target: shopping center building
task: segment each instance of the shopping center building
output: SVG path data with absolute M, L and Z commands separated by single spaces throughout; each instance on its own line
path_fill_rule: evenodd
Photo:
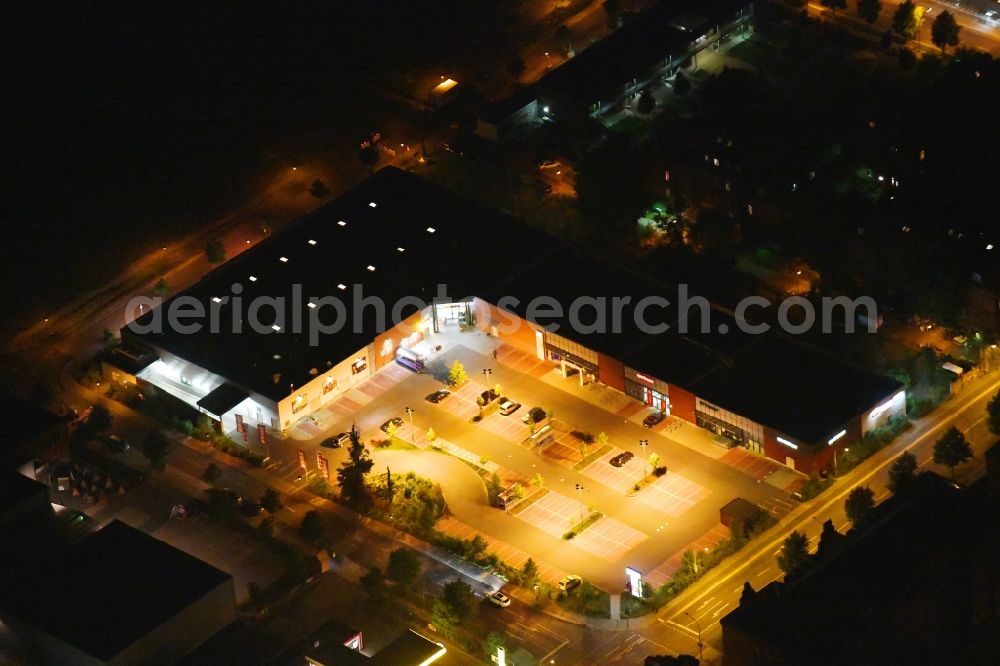
M 655 298 L 675 302 L 677 289 L 575 249 L 500 212 L 481 207 L 409 173 L 386 167 L 352 190 L 219 267 L 195 285 L 144 314 L 123 330 L 124 346 L 132 351 L 128 376 L 156 386 L 218 421 L 221 429 L 258 442 L 282 433 L 395 360 L 419 369 L 443 336 L 478 330 L 545 360 L 576 382 L 600 382 L 654 408 L 707 429 L 735 444 L 807 472 L 829 466 L 833 455 L 893 415 L 905 413 L 905 395 L 900 385 L 783 334 L 742 334 L 731 312 L 705 302 L 705 311 L 679 300 L 680 305 L 638 304 Z M 197 310 L 206 316 L 170 325 L 166 313 Z M 682 333 L 685 327 L 708 316 L 711 333 Z M 620 306 L 617 314 L 596 315 L 602 303 Z M 188 326 L 195 320 L 205 322 L 198 331 Z M 337 318 L 345 325 L 332 333 Z

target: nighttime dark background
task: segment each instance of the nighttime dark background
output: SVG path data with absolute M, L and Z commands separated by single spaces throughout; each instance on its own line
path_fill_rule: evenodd
M 117 272 L 130 256 L 198 225 L 237 201 L 272 167 L 351 146 L 373 117 L 371 89 L 438 63 L 450 64 L 449 55 L 472 46 L 497 53 L 496 43 L 511 39 L 489 19 L 520 3 L 431 1 L 407 3 L 386 1 L 255 4 L 235 2 L 53 4 L 43 7 L 26 2 L 4 8 L 4 154 L 3 204 L 5 284 L 31 285 L 29 290 L 5 294 L 2 309 L 37 313 Z

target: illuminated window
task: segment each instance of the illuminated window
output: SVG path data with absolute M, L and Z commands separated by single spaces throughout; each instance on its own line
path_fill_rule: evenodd
M 378 205 L 374 202 L 370 202 L 368 206 L 374 208 Z
M 306 305 L 310 308 L 313 309 L 317 307 L 316 303 L 314 302 L 310 302 Z
M 314 246 L 317 244 L 317 241 L 310 239 L 309 241 L 308 239 L 308 244 Z
M 367 358 L 359 357 L 352 364 L 352 374 L 359 374 L 367 368 Z
M 367 268 L 367 270 L 373 272 L 375 271 L 375 267 L 372 265 L 368 265 Z
M 294 399 L 292 404 L 292 408 L 293 414 L 301 410 L 308 404 L 303 394 L 299 394 Z
M 431 227 L 427 227 L 426 231 L 432 234 L 436 232 L 435 228 Z
M 278 259 L 282 262 L 285 263 L 289 262 L 288 261 L 288 258 L 283 256 Z
M 401 247 L 397 247 L 397 251 L 401 253 L 404 252 L 405 252 L 405 248 Z
M 328 393 L 333 390 L 337 387 L 337 381 L 332 377 L 327 377 L 324 381 L 322 388 L 323 394 Z
M 339 290 L 346 290 L 347 286 L 344 284 L 341 283 L 337 285 Z
M 222 302 L 221 298 L 217 297 L 213 297 L 212 300 L 212 301 L 216 303 L 220 303 Z
M 276 332 L 281 330 L 281 328 L 279 325 L 275 324 L 270 327 Z
M 345 221 L 341 220 L 337 222 L 338 226 L 345 227 L 347 223 Z
M 249 279 L 252 282 L 256 282 L 258 278 L 255 276 L 250 274 Z

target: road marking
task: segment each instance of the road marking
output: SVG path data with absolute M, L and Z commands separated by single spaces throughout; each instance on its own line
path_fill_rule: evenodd
M 755 575 L 763 575 L 770 570 L 770 567 L 766 567 L 757 574 Z

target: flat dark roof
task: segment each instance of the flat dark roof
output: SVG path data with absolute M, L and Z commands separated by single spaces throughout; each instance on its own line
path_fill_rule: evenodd
M 688 51 L 690 45 L 709 28 L 735 17 L 738 11 L 753 4 L 747 0 L 670 0 L 661 2 L 651 9 L 633 17 L 625 25 L 547 74 L 533 85 L 541 97 L 551 95 L 588 104 L 599 101 L 602 96 L 619 89 L 630 80 L 643 75 L 668 56 L 679 56 Z
M 416 297 L 430 304 L 438 284 L 445 284 L 454 301 L 476 295 L 484 285 L 494 284 L 556 241 L 503 213 L 469 201 L 422 178 L 393 167 L 385 167 L 353 189 L 219 267 L 195 285 L 164 303 L 164 308 L 181 296 L 195 296 L 207 309 L 218 306 L 223 324 L 218 334 L 205 328 L 191 335 L 172 331 L 139 335 L 123 328 L 124 337 L 144 340 L 267 397 L 279 400 L 290 394 L 290 385 L 302 386 L 313 378 L 312 370 L 322 372 L 368 346 L 378 333 L 392 326 L 391 320 L 379 327 L 372 308 L 363 310 L 363 320 L 350 320 L 354 285 L 361 285 L 364 297 L 377 296 L 390 305 L 405 297 Z M 301 303 L 287 309 L 306 323 L 313 312 L 307 306 L 310 296 L 340 298 L 347 309 L 348 323 L 340 333 L 323 336 L 318 346 L 310 346 L 305 325 L 301 334 L 290 331 L 291 321 L 279 332 L 254 333 L 244 324 L 244 333 L 232 333 L 232 303 L 216 304 L 211 299 L 231 296 L 234 283 L 242 286 L 243 312 L 254 297 L 284 298 L 290 306 L 294 301 L 293 285 L 301 285 Z M 325 323 L 336 318 L 332 306 L 319 311 Z M 261 317 L 265 324 L 273 323 L 273 311 L 264 307 Z M 147 324 L 155 315 L 151 311 L 138 320 Z M 405 318 L 416 310 L 411 305 L 400 312 Z
M 45 484 L 29 478 L 12 469 L 0 468 L 0 517 L 9 510 L 18 508 L 26 502 L 34 500 L 40 496 L 44 496 L 48 502 L 48 489 Z
M 248 393 L 244 390 L 230 383 L 224 383 L 211 391 L 197 402 L 197 405 L 212 414 L 217 416 L 221 416 L 242 402 L 248 397 Z
M 759 422 L 803 442 L 813 444 L 824 443 L 854 418 L 900 389 L 902 385 L 894 379 L 876 374 L 805 343 L 775 334 L 756 336 L 750 345 L 726 362 L 715 364 L 712 370 L 694 382 L 691 388 L 697 395 L 723 408 Z
M 575 249 L 502 213 L 477 206 L 417 176 L 387 167 L 353 190 L 224 265 L 186 292 L 208 304 L 215 295 L 227 295 L 233 282 L 242 283 L 244 303 L 258 295 L 291 298 L 292 284 L 303 284 L 302 318 L 308 322 L 307 296 L 339 295 L 338 284 L 362 284 L 365 296 L 379 296 L 389 303 L 414 294 L 429 304 L 439 283 L 448 285 L 448 294 L 456 300 L 474 295 L 498 305 L 502 296 L 519 300 L 510 310 L 525 317 L 527 303 L 537 296 L 551 296 L 564 306 L 563 317 L 536 323 L 560 325 L 556 333 L 636 369 L 693 392 L 722 407 L 807 442 L 824 441 L 850 420 L 899 388 L 899 384 L 795 340 L 772 334 L 757 336 L 741 333 L 730 311 L 712 305 L 709 329 L 701 332 L 699 308 L 678 309 L 679 290 L 631 269 Z M 383 329 L 369 316 L 349 324 L 348 331 L 324 337 L 318 347 L 310 347 L 305 333 L 212 333 L 206 330 L 190 335 L 169 333 L 138 336 L 228 379 L 237 387 L 217 389 L 227 397 L 216 408 L 237 399 L 241 388 L 249 388 L 277 400 L 312 379 L 311 369 L 323 370 L 368 346 Z M 616 334 L 576 332 L 569 327 L 568 305 L 579 296 L 632 299 Z M 650 295 L 666 299 L 671 305 L 647 309 L 647 319 L 670 326 L 666 333 L 650 334 L 637 327 L 634 317 L 634 305 Z M 592 310 L 583 309 L 579 320 L 591 322 Z M 214 392 L 204 399 L 215 404 Z
M 231 578 L 229 574 L 121 522 L 115 520 L 96 533 L 47 558 L 22 563 L 0 574 L 0 607 L 19 619 L 98 659 L 109 660 L 155 628 Z
M 444 650 L 442 646 L 410 629 L 387 645 L 372 657 L 371 662 L 374 666 L 418 666 L 422 664 Z
M 5 421 L 4 432 L 3 436 L 6 441 L 16 446 L 30 442 L 44 433 L 54 425 L 64 419 L 48 410 L 9 391 L 3 391 L 2 399 L 7 408 L 8 417 Z

